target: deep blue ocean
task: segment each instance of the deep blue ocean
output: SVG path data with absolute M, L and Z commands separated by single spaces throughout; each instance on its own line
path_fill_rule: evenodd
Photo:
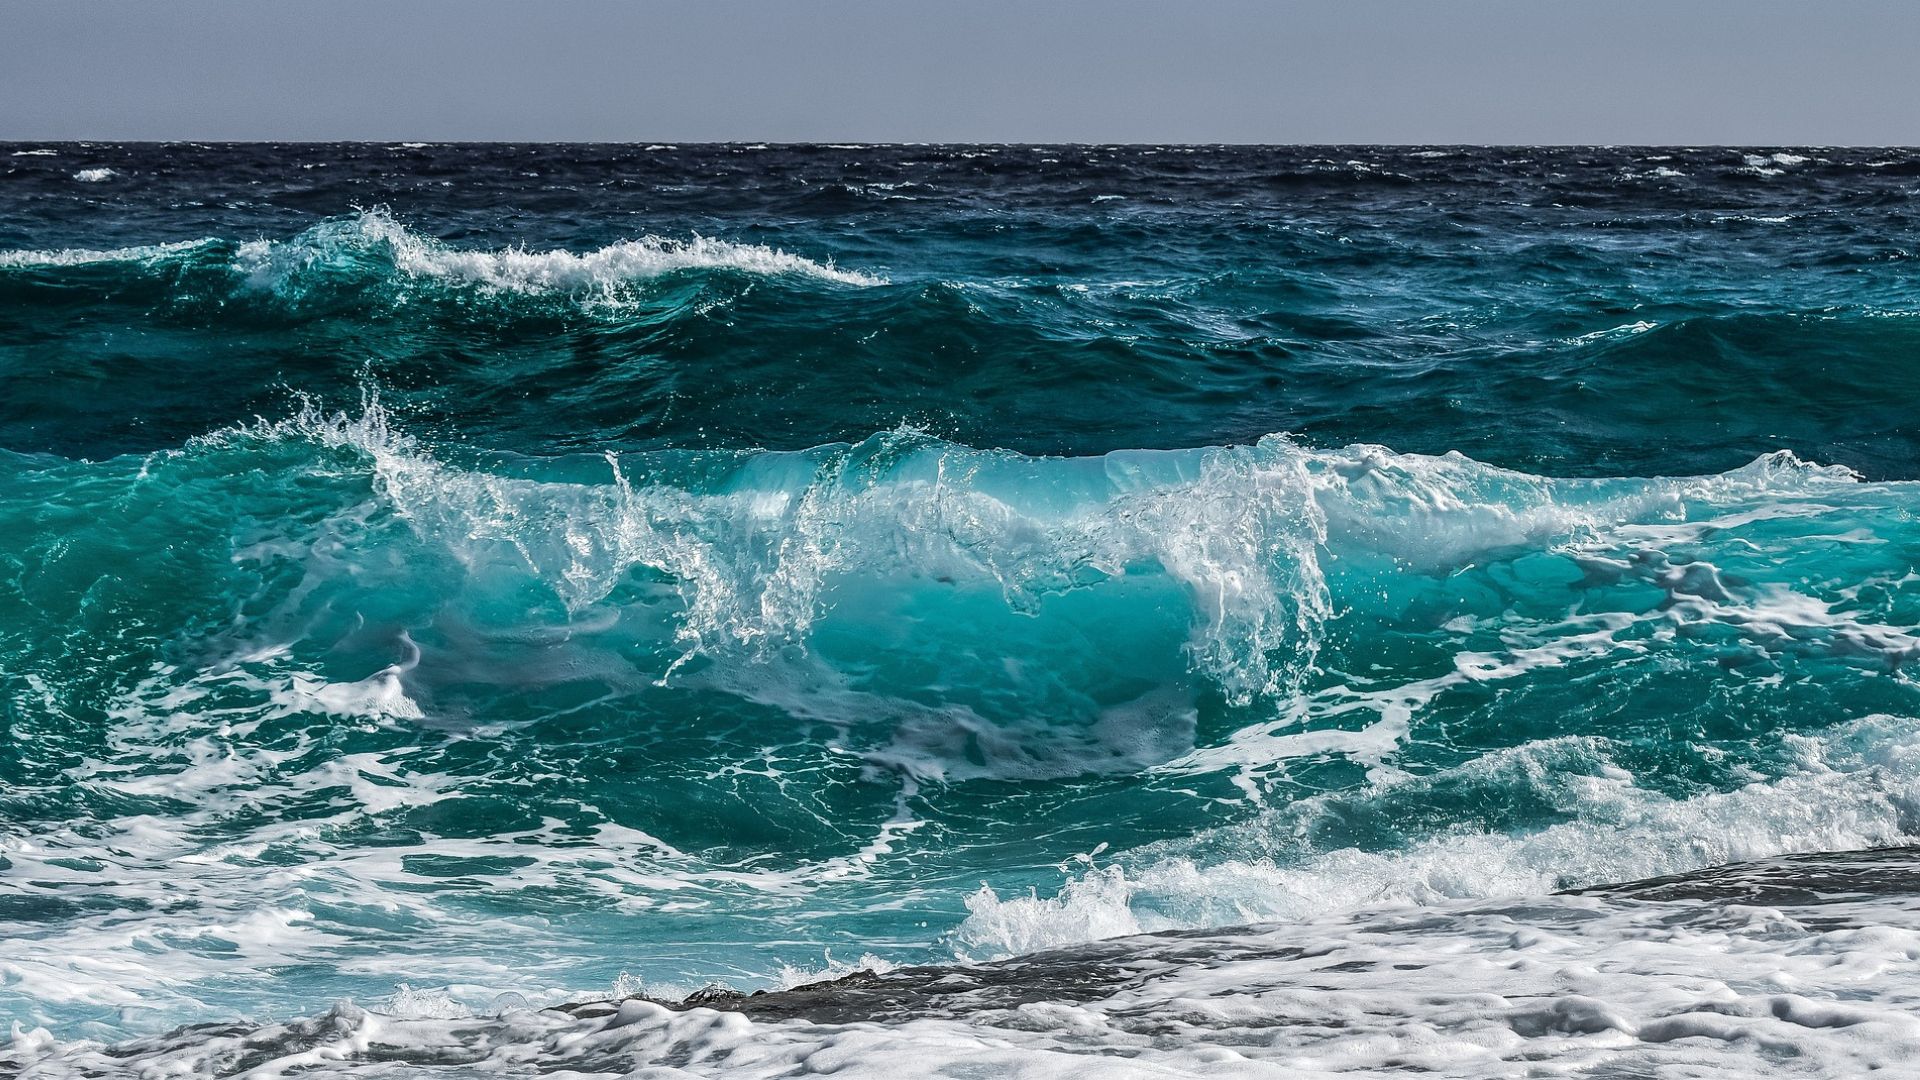
M 1920 842 L 1920 152 L 1882 148 L 1566 148 L 0 144 L 0 1061 L 33 1076 L 242 1073 L 353 1030 L 335 1055 L 273 1065 L 371 1076 L 511 1073 L 558 1062 L 587 1075 L 801 1072 L 822 1027 L 718 1012 L 634 1014 L 609 1056 L 572 1060 L 567 1025 L 539 1006 L 715 987 L 754 991 L 865 971 L 1086 955 L 1126 966 L 1088 943 L 1265 926 L 1211 946 L 1206 993 L 1180 983 L 1166 1002 L 1233 1001 L 1172 1037 L 1055 988 L 885 1047 L 833 1029 L 846 1075 L 934 1075 L 939 1047 L 992 1030 L 941 1076 L 1078 1075 L 1053 1060 L 1244 1075 L 1540 1075 L 1521 1070 L 1551 1054 L 1589 1054 L 1576 1075 L 1844 1075 L 1920 1045 L 1905 1006 L 1843 1023 L 1805 1010 L 1920 1001 L 1920 920 L 1904 907 L 1845 923 L 1775 911 L 1748 940 L 1726 909 L 1650 954 L 1668 899 L 1544 899 L 1567 890 L 1794 854 Z M 1355 984 L 1352 965 L 1314 986 L 1339 1023 L 1311 1030 L 1246 988 L 1286 961 L 1497 909 L 1508 931 L 1436 930 L 1400 1027 L 1369 1027 L 1395 981 Z M 1559 975 L 1483 949 L 1559 949 Z M 1659 1057 L 1720 1038 L 1734 1057 Z

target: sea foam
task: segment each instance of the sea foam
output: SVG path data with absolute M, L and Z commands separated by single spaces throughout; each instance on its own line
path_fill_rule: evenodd
M 1459 768 L 1505 798 L 1534 785 L 1572 820 L 1526 834 L 1447 832 L 1389 851 L 1339 849 L 1279 863 L 1270 858 L 1207 858 L 1199 852 L 1287 849 L 1318 814 L 1346 815 L 1367 801 L 1419 803 L 1422 795 L 1397 790 L 1415 786 L 1428 795 L 1450 783 L 1449 776 L 1388 778 L 1370 791 L 1309 799 L 1269 811 L 1251 822 L 1164 846 L 1162 855 L 1137 851 L 1129 863 L 1085 871 L 1072 878 L 1056 894 L 1003 897 L 984 887 L 968 900 L 969 916 L 954 934 L 961 954 L 990 959 L 1136 933 L 1306 919 L 1329 912 L 1463 900 L 1537 896 L 1574 886 L 1638 879 L 1801 851 L 1840 851 L 1913 843 L 1920 837 L 1920 721 L 1882 715 L 1839 726 L 1819 736 L 1792 736 L 1784 747 L 1795 763 L 1778 778 L 1679 800 L 1641 785 L 1612 759 L 1619 751 L 1604 740 L 1532 744 L 1488 755 Z
M 0 251 L 0 268 L 75 267 L 103 264 L 148 264 L 168 261 L 213 247 L 218 242 L 205 240 L 190 240 L 159 244 L 134 246 L 110 249 L 87 249 L 83 248 L 36 250 L 29 249 Z

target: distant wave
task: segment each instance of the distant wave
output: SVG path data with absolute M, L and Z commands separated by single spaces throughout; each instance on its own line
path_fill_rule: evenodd
M 428 283 L 493 292 L 542 296 L 613 297 L 627 287 L 677 273 L 707 271 L 734 272 L 764 277 L 795 276 L 854 287 L 883 284 L 882 278 L 762 245 L 737 243 L 708 237 L 671 238 L 649 235 L 582 253 L 512 247 L 492 250 L 466 250 L 414 232 L 381 210 L 368 210 L 349 217 L 329 219 L 289 239 L 236 242 L 211 239 L 109 249 L 20 250 L 0 252 L 0 268 L 63 268 L 122 263 L 164 270 L 203 260 L 225 266 L 242 288 L 293 298 L 332 286 L 371 286 Z M 104 179 L 93 170 L 85 170 L 80 179 Z
M 650 235 L 609 245 L 582 255 L 563 250 L 532 251 L 518 247 L 485 251 L 461 249 L 413 232 L 380 210 L 323 223 L 288 241 L 252 241 L 238 247 L 235 264 L 255 283 L 279 289 L 311 269 L 343 256 L 379 255 L 399 274 L 506 291 L 541 294 L 592 292 L 688 270 L 730 270 L 765 276 L 800 275 L 857 287 L 882 283 L 879 278 L 761 245 L 740 244 L 704 237 L 673 239 Z
M 169 243 L 108 249 L 71 248 L 37 250 L 33 249 L 0 251 L 0 268 L 52 268 L 118 264 L 148 264 L 174 259 L 193 253 L 217 249 L 220 242 L 212 240 L 189 240 Z

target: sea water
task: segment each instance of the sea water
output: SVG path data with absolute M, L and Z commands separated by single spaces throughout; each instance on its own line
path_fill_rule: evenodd
M 1920 1054 L 1920 887 L 1904 844 L 1920 843 L 1920 575 L 1920 155 L 1898 150 L 848 146 L 0 145 L 0 933 L 1 1067 L 33 1078 L 220 1074 L 1064 1076 L 1849 1076 Z

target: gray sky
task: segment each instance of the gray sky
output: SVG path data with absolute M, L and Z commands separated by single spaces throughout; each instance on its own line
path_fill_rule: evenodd
M 0 139 L 329 139 L 1358 142 L 1920 143 L 1920 0 L 1584 0 L 1188 0 L 1182 3 L 1097 0 L 523 0 L 0 0 Z

